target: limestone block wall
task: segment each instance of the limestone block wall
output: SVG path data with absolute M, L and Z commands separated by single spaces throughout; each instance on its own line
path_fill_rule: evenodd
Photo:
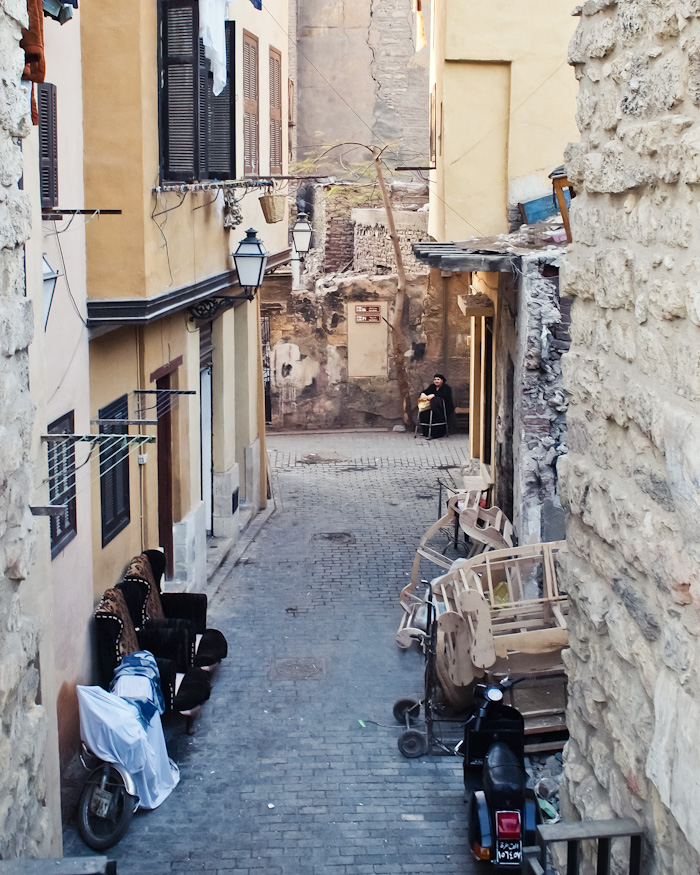
M 560 484 L 571 514 L 566 527 L 570 553 L 563 563 L 563 583 L 572 601 L 568 655 L 570 744 L 565 755 L 566 816 L 598 817 L 614 813 L 633 816 L 649 830 L 644 873 L 692 873 L 700 868 L 700 744 L 700 276 L 700 4 L 694 0 L 586 0 L 569 52 L 580 82 L 577 115 L 582 140 L 568 149 L 566 169 L 578 192 L 572 211 L 573 238 L 564 267 L 562 289 L 572 297 L 571 350 L 564 360 L 565 385 L 569 393 L 568 456 L 560 461 Z
M 35 545 L 28 500 L 34 490 L 31 442 L 34 409 L 29 394 L 27 349 L 32 337 L 33 318 L 30 301 L 25 295 L 24 244 L 31 230 L 29 199 L 17 185 L 22 173 L 22 152 L 17 140 L 29 134 L 28 104 L 20 80 L 25 58 L 19 46 L 21 27 L 27 25 L 26 4 L 17 0 L 1 0 L 0 5 L 0 619 L 0 711 L 3 720 L 0 735 L 0 858 L 46 856 L 56 838 L 47 799 L 50 794 L 45 775 L 45 755 L 49 722 L 41 702 L 39 654 L 43 629 L 30 612 L 34 594 L 27 592 Z

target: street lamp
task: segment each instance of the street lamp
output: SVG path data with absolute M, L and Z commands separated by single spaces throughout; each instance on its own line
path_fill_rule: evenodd
M 313 230 L 306 213 L 304 212 L 298 214 L 296 221 L 292 229 L 292 237 L 297 254 L 301 257 L 302 263 L 305 255 L 309 252 L 311 244 L 311 239 Z
M 268 257 L 268 253 L 263 244 L 257 237 L 256 229 L 251 228 L 246 231 L 246 236 L 239 244 L 236 250 L 232 255 L 238 276 L 240 286 L 245 289 L 247 298 L 252 301 L 263 280 Z

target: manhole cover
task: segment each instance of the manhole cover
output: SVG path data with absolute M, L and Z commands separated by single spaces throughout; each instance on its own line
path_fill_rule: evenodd
M 309 658 L 283 659 L 275 660 L 272 664 L 270 672 L 270 679 L 285 680 L 311 680 L 320 679 L 325 676 L 325 667 L 323 659 L 307 657 Z
M 346 532 L 321 532 L 313 534 L 313 539 L 318 540 L 328 540 L 335 543 L 346 544 L 354 544 L 356 540 L 353 534 Z

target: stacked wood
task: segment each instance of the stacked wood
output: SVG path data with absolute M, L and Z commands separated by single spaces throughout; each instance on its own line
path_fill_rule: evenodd
M 470 539 L 471 547 L 467 558 L 470 559 L 484 552 L 513 546 L 513 527 L 507 516 L 498 507 L 482 508 L 483 489 L 476 489 L 455 494 L 448 500 L 446 513 L 428 529 L 419 544 L 414 558 L 410 582 L 401 593 L 400 599 L 405 612 L 397 636 L 397 643 L 404 648 L 409 647 L 413 640 L 422 638 L 425 629 L 413 624 L 423 610 L 423 599 L 418 593 L 421 560 L 425 558 L 442 569 L 450 569 L 454 562 L 429 544 L 435 536 L 444 531 L 460 531 Z
M 431 587 L 437 626 L 436 670 L 446 703 L 460 708 L 471 697 L 471 684 L 487 670 L 496 675 L 509 672 L 519 675 L 561 671 L 561 650 L 567 643 L 566 615 L 568 607 L 567 596 L 559 591 L 554 556 L 566 546 L 564 541 L 487 551 L 466 561 L 434 580 Z M 402 605 L 406 612 L 396 640 L 404 647 L 417 637 L 417 628 L 406 618 L 417 613 L 418 598 L 407 589 L 402 594 Z

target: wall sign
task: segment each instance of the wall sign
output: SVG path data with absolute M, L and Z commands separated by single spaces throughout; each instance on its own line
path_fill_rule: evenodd
M 378 305 L 355 305 L 355 323 L 381 323 L 381 307 Z

